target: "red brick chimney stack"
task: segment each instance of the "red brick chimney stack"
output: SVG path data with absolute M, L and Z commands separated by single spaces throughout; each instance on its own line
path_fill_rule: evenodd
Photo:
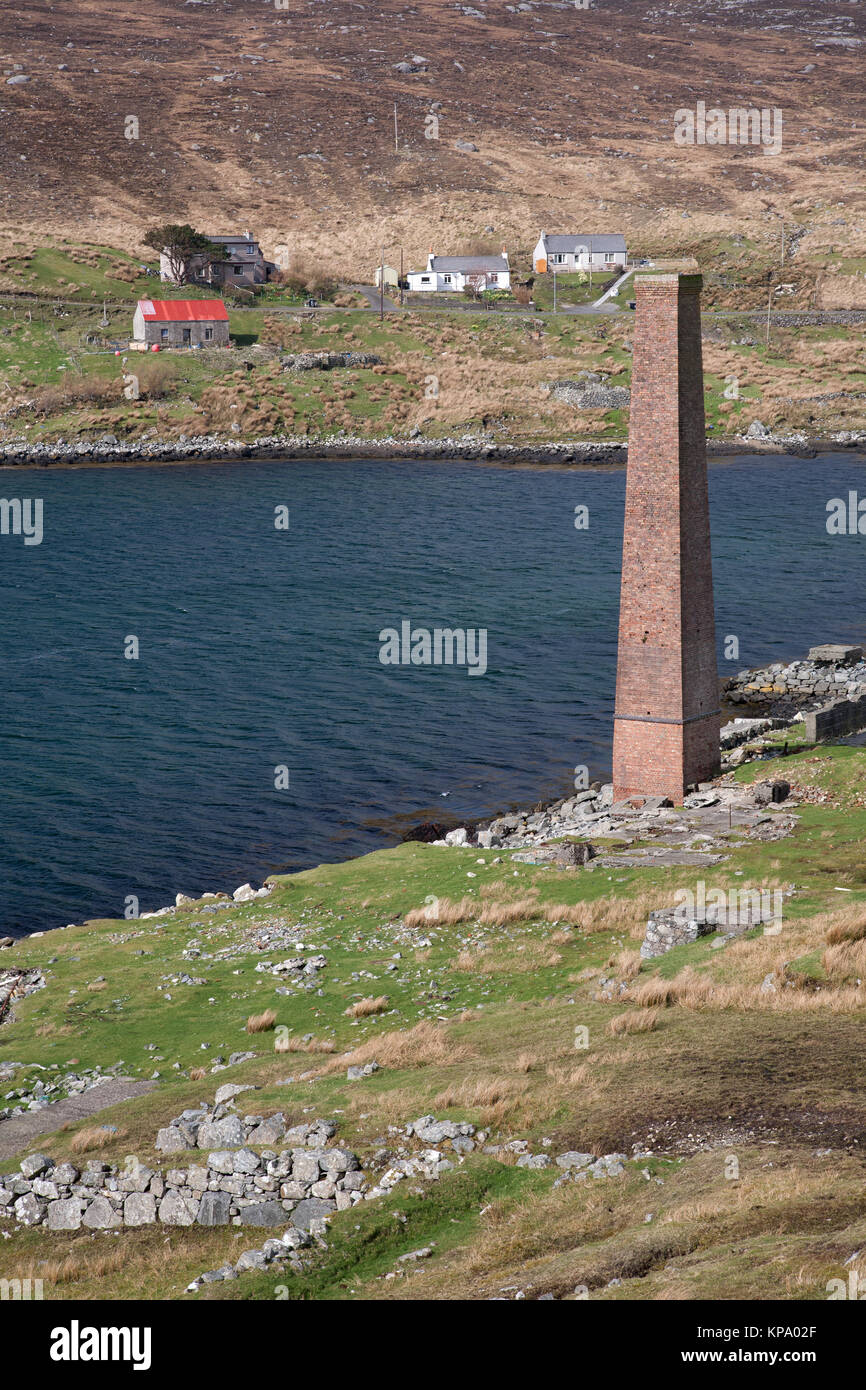
M 636 305 L 613 751 L 614 799 L 636 795 L 665 795 L 680 804 L 689 786 L 718 774 L 720 718 L 713 603 L 700 322 L 701 279 L 696 263 L 660 263 L 635 276 Z

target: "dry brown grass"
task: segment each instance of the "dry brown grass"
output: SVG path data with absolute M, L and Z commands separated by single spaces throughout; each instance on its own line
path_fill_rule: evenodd
M 866 977 L 866 939 L 849 940 L 827 947 L 822 956 L 822 964 L 829 979 L 835 982 L 855 980 L 859 981 Z
M 486 1128 L 501 1126 L 509 1117 L 514 1118 L 521 1108 L 521 1103 L 528 1091 L 528 1083 L 511 1077 L 483 1076 L 468 1077 L 457 1083 L 453 1083 L 434 1097 L 432 1104 L 434 1111 L 453 1109 L 476 1112 L 480 1122 Z
M 99 992 L 107 988 L 107 982 L 103 981 L 95 981 L 87 984 L 87 988 L 88 992 Z
M 395 1070 L 434 1066 L 445 1066 L 471 1060 L 475 1053 L 468 1045 L 456 1042 L 451 1036 L 448 1029 L 423 1019 L 410 1030 L 388 1032 L 366 1041 L 347 1054 L 343 1054 L 326 1065 L 323 1074 L 329 1074 L 349 1066 L 362 1065 L 374 1060 L 384 1067 Z
M 100 1279 L 123 1269 L 129 1257 L 121 1247 L 105 1251 L 73 1252 L 61 1259 L 31 1259 L 14 1277 L 19 1278 L 42 1279 L 48 1287 L 68 1283 L 76 1283 L 86 1279 Z
M 643 1008 L 628 1011 L 611 1019 L 607 1026 L 607 1031 L 613 1036 L 643 1033 L 654 1031 L 658 1022 L 659 1010 L 652 1008 Z
M 639 974 L 642 964 L 642 959 L 639 952 L 633 951 L 623 951 L 612 957 L 608 965 L 616 972 L 617 978 L 627 981 L 634 979 Z
M 191 1068 L 189 1075 L 191 1081 L 197 1081 L 204 1080 L 207 1075 L 207 1070 L 202 1067 Z
M 858 941 L 866 938 L 866 914 L 861 904 L 856 904 L 830 915 L 831 919 L 825 930 L 825 941 L 830 946 L 848 942 Z M 823 918 L 816 918 L 811 925 L 817 926 L 822 923 Z
M 535 1054 L 527 1052 L 521 1052 L 515 1060 L 515 1069 L 519 1072 L 526 1074 L 530 1072 L 533 1068 L 538 1065 L 539 1059 Z
M 246 1032 L 251 1034 L 263 1032 L 272 1030 L 276 1023 L 276 1014 L 273 1010 L 269 1009 L 260 1014 L 249 1015 L 246 1025 Z
M 549 940 L 552 945 L 567 945 L 574 942 L 574 936 L 573 932 L 566 930 L 558 930 L 553 932 Z
M 442 897 L 433 904 L 411 910 L 404 915 L 404 925 L 410 928 L 428 925 L 433 921 L 440 925 L 453 925 L 468 921 L 476 921 L 480 926 L 502 927 L 537 917 L 542 911 L 538 903 L 538 890 L 534 889 L 515 898 L 509 885 L 498 882 L 481 887 L 482 904 L 472 897 L 466 896 L 456 902 Z
M 443 925 L 460 923 L 474 917 L 480 908 L 478 902 L 469 897 L 464 897 L 458 902 L 452 902 L 446 898 L 438 899 L 435 904 L 430 904 L 407 912 L 404 917 L 404 926 L 409 928 L 429 926 L 432 921 Z
M 604 932 L 626 932 L 634 939 L 643 939 L 649 912 L 659 905 L 657 892 L 645 891 L 630 897 L 607 897 L 588 902 L 573 904 L 551 904 L 543 909 L 547 920 L 556 924 L 569 923 L 585 934 Z
M 389 1000 L 386 996 L 364 998 L 353 1003 L 344 1011 L 345 1015 L 357 1019 L 380 1014 L 386 1011 L 389 1005 Z
M 106 1147 L 128 1136 L 128 1131 L 124 1129 L 113 1130 L 99 1126 L 89 1126 L 78 1131 L 71 1139 L 69 1147 L 74 1153 L 82 1153 Z

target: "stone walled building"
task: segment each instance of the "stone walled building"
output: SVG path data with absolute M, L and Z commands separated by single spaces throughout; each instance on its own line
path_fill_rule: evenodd
M 229 324 L 227 310 L 222 300 L 199 299 L 187 300 L 144 300 L 138 300 L 133 321 L 133 346 L 184 347 L 229 346 Z

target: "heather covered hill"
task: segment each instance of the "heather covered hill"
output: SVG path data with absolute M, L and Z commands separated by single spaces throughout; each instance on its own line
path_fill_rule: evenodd
M 855 210 L 863 151 L 862 14 L 859 6 L 798 0 L 778 4 L 680 0 L 658 5 L 610 0 L 586 10 L 564 0 L 481 0 L 468 4 L 287 0 L 287 8 L 256 0 L 142 0 L 133 7 L 111 0 L 72 0 L 61 7 L 39 1 L 4 18 L 0 233 L 59 231 L 137 249 L 143 224 L 168 216 L 222 230 L 252 226 L 272 253 L 277 244 L 327 260 L 349 278 L 368 275 L 382 244 L 402 243 L 409 264 L 425 254 L 430 241 L 447 250 L 483 235 L 527 254 L 540 229 L 614 225 L 650 253 L 738 226 L 747 234 L 773 235 L 765 202 L 809 225 L 803 249 L 829 248 L 855 259 L 866 250 Z M 782 151 L 769 156 L 755 147 L 678 147 L 673 140 L 674 112 L 703 100 L 710 106 L 754 106 L 783 111 Z M 847 219 L 833 206 L 841 198 L 855 215 Z

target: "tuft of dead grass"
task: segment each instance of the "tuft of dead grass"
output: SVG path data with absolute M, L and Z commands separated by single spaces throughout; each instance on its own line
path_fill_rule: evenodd
M 643 1033 L 654 1031 L 658 1022 L 659 1010 L 654 1008 L 642 1008 L 628 1011 L 611 1019 L 607 1027 L 607 1031 L 614 1036 Z
M 344 1015 L 357 1019 L 377 1015 L 386 1011 L 389 1005 L 388 996 L 381 996 L 364 998 L 353 1003 L 344 1011 Z
M 325 1066 L 325 1075 L 350 1066 L 362 1065 L 374 1060 L 384 1067 L 395 1070 L 425 1067 L 433 1065 L 446 1066 L 470 1060 L 475 1054 L 472 1048 L 453 1039 L 447 1028 L 424 1019 L 409 1030 L 387 1032 L 366 1041 L 348 1054 L 343 1054 Z
M 246 1024 L 246 1032 L 251 1034 L 263 1032 L 272 1030 L 276 1023 L 276 1014 L 273 1010 L 269 1009 L 258 1015 L 250 1015 Z
M 116 1130 L 100 1126 L 89 1126 L 78 1131 L 70 1141 L 70 1149 L 76 1153 L 82 1153 L 103 1148 L 128 1136 L 128 1131 L 124 1129 Z

